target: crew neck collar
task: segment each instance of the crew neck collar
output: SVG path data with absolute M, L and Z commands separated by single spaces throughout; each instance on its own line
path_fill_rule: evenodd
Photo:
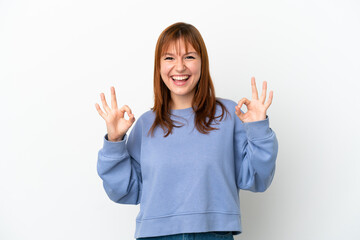
M 193 111 L 192 107 L 188 107 L 190 108 L 178 109 L 170 109 L 170 113 L 173 115 L 182 116 L 186 116 L 191 114 L 195 112 Z

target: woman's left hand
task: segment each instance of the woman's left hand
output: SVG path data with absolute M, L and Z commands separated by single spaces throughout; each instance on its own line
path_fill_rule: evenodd
M 255 81 L 255 77 L 251 77 L 252 95 L 252 99 L 250 102 L 247 98 L 243 98 L 239 101 L 237 106 L 235 106 L 235 113 L 239 118 L 242 122 L 252 122 L 256 121 L 265 120 L 266 118 L 266 112 L 270 105 L 271 105 L 273 97 L 273 91 L 269 91 L 269 97 L 266 103 L 265 103 L 267 87 L 267 83 L 265 80 L 263 83 L 262 93 L 259 99 Z M 240 110 L 243 104 L 245 104 L 247 108 L 247 112 L 243 114 Z

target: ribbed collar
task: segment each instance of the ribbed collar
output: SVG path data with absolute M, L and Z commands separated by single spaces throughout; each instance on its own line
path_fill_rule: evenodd
M 192 108 L 193 107 L 188 107 L 190 108 L 180 109 L 170 109 L 170 113 L 173 115 L 182 116 L 187 116 L 193 114 L 194 112 Z

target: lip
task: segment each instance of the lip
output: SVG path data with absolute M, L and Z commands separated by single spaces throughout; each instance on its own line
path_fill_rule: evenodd
M 188 74 L 184 74 L 180 75 L 170 75 L 170 77 L 189 77 L 192 75 Z
M 177 86 L 181 86 L 185 85 L 188 81 L 190 79 L 191 75 L 171 75 L 170 77 L 173 83 Z M 179 80 L 177 81 L 172 78 L 174 77 L 188 77 L 188 79 L 184 81 L 185 80 Z

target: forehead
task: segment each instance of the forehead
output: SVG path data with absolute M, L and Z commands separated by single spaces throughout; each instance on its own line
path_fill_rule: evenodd
M 185 39 L 179 38 L 181 39 L 173 40 L 171 41 L 166 44 L 165 43 L 162 50 L 162 54 L 170 53 L 175 54 L 184 54 L 190 52 L 197 52 L 194 48 L 190 42 L 183 40 Z

